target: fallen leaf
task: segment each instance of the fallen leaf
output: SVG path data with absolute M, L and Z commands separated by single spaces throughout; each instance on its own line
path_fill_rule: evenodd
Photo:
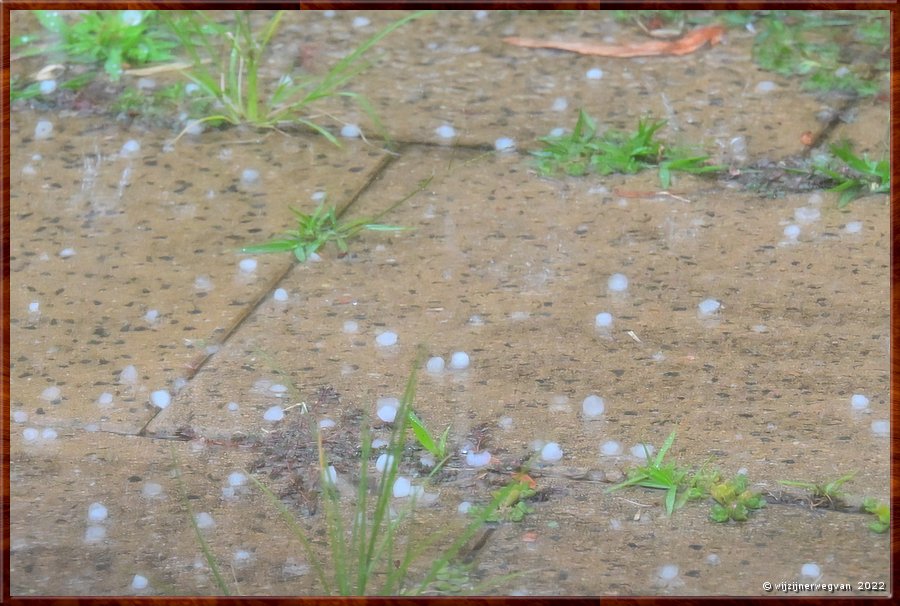
M 587 42 L 547 41 L 529 38 L 508 37 L 504 38 L 504 42 L 513 45 L 531 48 L 549 48 L 568 51 L 586 55 L 591 55 L 624 58 L 645 56 L 674 55 L 680 56 L 691 53 L 704 46 L 708 42 L 711 46 L 720 43 L 725 31 L 724 26 L 714 25 L 697 29 L 676 40 L 667 41 L 661 40 L 656 40 L 624 45 L 612 45 Z
M 533 490 L 536 489 L 537 485 L 536 481 L 527 474 L 525 473 L 513 473 L 512 478 L 518 482 L 525 483 L 527 484 L 529 488 Z
M 538 536 L 536 532 L 529 531 L 522 535 L 522 541 L 529 543 L 535 542 L 538 540 Z

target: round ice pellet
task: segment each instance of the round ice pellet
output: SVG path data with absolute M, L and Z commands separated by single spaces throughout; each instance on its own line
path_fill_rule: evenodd
M 489 464 L 491 459 L 491 453 L 488 451 L 483 451 L 479 453 L 469 451 L 466 455 L 466 463 L 468 466 L 476 468 L 485 466 Z
M 846 224 L 845 229 L 846 233 L 857 233 L 861 232 L 863 226 L 862 222 L 857 221 L 853 221 Z
M 371 22 L 369 18 L 362 16 L 356 16 L 352 22 L 352 26 L 356 28 L 360 28 L 368 26 Z
M 602 69 L 598 68 L 593 68 L 588 70 L 585 75 L 587 79 L 593 80 L 597 80 L 602 79 L 604 73 Z
M 444 124 L 435 129 L 435 133 L 441 138 L 450 139 L 456 136 L 456 132 L 454 128 L 450 125 Z
M 815 563 L 810 562 L 802 565 L 801 570 L 801 575 L 805 577 L 812 578 L 819 578 L 821 575 L 821 570 L 819 566 Z
M 127 365 L 121 372 L 119 376 L 119 382 L 123 384 L 132 384 L 136 383 L 138 378 L 138 374 L 135 365 Z
M 470 359 L 467 353 L 460 351 L 452 353 L 451 360 L 449 365 L 451 369 L 460 370 L 467 369 L 470 363 Z
M 554 111 L 560 112 L 565 111 L 568 107 L 568 102 L 566 98 L 562 97 L 557 97 L 559 98 L 554 99 L 551 109 Z
M 241 181 L 245 184 L 253 184 L 259 181 L 260 174 L 258 170 L 248 168 L 243 170 L 241 174 Z
M 171 402 L 171 396 L 168 390 L 156 390 L 151 393 L 150 398 L 151 403 L 158 408 L 163 409 L 167 407 Z
M 25 423 L 28 419 L 28 415 L 26 412 L 19 410 L 12 412 L 12 420 L 16 423 Z
M 245 484 L 247 480 L 247 475 L 239 471 L 235 471 L 230 473 L 227 479 L 229 486 L 234 487 L 241 486 Z
M 869 400 L 866 396 L 859 394 L 854 394 L 851 398 L 851 405 L 854 409 L 861 410 L 868 408 L 869 404 Z
M 605 404 L 603 398 L 595 395 L 588 395 L 583 401 L 582 407 L 584 416 L 590 418 L 599 416 L 603 414 L 605 410 Z
M 142 22 L 143 18 L 143 11 L 137 10 L 125 10 L 121 12 L 120 18 L 123 23 L 128 26 L 134 26 L 138 25 Z
M 602 456 L 615 456 L 620 455 L 623 451 L 622 444 L 614 440 L 609 440 L 601 444 L 600 451 Z
M 342 137 L 349 138 L 357 138 L 361 136 L 361 131 L 358 125 L 354 124 L 345 124 L 341 129 L 340 133 Z
M 541 450 L 541 460 L 548 462 L 558 462 L 563 456 L 563 452 L 558 443 L 550 442 L 545 444 Z
M 606 312 L 600 312 L 595 317 L 595 325 L 599 328 L 608 328 L 612 326 L 613 321 L 613 317 L 610 313 Z
M 439 373 L 443 371 L 445 363 L 442 357 L 432 357 L 427 360 L 426 367 L 427 372 L 432 373 Z
M 319 190 L 314 192 L 310 197 L 312 201 L 317 202 L 323 202 L 327 196 L 327 192 Z
M 565 134 L 566 130 L 565 128 L 561 127 L 556 127 L 558 128 L 553 128 L 549 133 L 550 138 L 551 137 L 561 137 Z
M 88 518 L 90 521 L 97 522 L 105 520 L 108 516 L 108 510 L 102 503 L 96 502 L 90 505 L 88 511 Z
M 62 258 L 68 258 L 73 256 L 76 254 L 74 248 L 69 247 L 64 249 L 59 252 L 59 256 Z
M 707 555 L 706 559 L 707 563 L 714 566 L 720 564 L 721 560 L 719 555 L 714 553 L 710 553 L 712 554 Z
M 282 288 L 277 288 L 273 294 L 273 298 L 275 301 L 282 302 L 288 301 L 289 297 L 288 292 Z
M 200 512 L 195 515 L 195 521 L 197 525 L 200 529 L 206 529 L 211 528 L 215 526 L 215 521 L 209 513 L 205 512 Z
M 288 391 L 288 387 L 282 384 L 276 384 L 269 385 L 269 391 L 276 394 L 283 394 Z
M 387 423 L 393 423 L 396 418 L 397 411 L 397 407 L 392 404 L 381 404 L 377 410 L 377 414 L 378 418 Z
M 401 476 L 396 479 L 392 489 L 393 496 L 396 498 L 400 498 L 409 497 L 411 490 L 411 482 L 406 477 Z
M 44 80 L 40 82 L 39 87 L 40 94 L 44 95 L 48 95 L 53 93 L 57 88 L 57 81 L 53 79 L 48 80 Z
M 810 207 L 797 207 L 794 212 L 794 219 L 800 223 L 809 223 L 814 222 L 820 219 L 821 213 L 818 208 Z
M 255 259 L 244 259 L 239 262 L 239 268 L 242 272 L 247 273 L 251 273 L 255 271 L 258 263 Z
M 41 438 L 45 440 L 55 440 L 58 436 L 57 432 L 51 428 L 44 428 L 41 433 Z
M 462 501 L 458 506 L 457 510 L 461 514 L 467 514 L 471 507 L 472 503 L 468 501 Z
M 51 402 L 55 401 L 59 399 L 61 395 L 61 391 L 57 386 L 52 386 L 43 390 L 40 397 L 42 399 Z
M 349 334 L 354 334 L 358 332 L 359 326 L 357 322 L 352 320 L 348 320 L 343 323 L 342 329 L 344 333 Z
M 674 564 L 667 564 L 659 568 L 658 575 L 661 580 L 666 582 L 674 580 L 678 575 L 679 571 L 679 567 Z
M 772 81 L 765 80 L 758 83 L 755 88 L 755 92 L 762 93 L 771 92 L 777 88 L 777 84 Z
M 51 137 L 53 132 L 53 125 L 50 121 L 42 120 L 37 122 L 34 132 L 34 138 L 38 140 L 46 139 Z
M 237 402 L 232 402 L 227 403 L 227 409 L 231 412 L 235 412 L 239 410 L 239 406 Z
M 140 151 L 141 147 L 140 143 L 136 140 L 132 139 L 125 142 L 122 147 L 120 153 L 121 155 L 126 157 L 135 155 Z
M 712 299 L 706 299 L 701 301 L 698 307 L 699 315 L 706 316 L 714 314 L 720 309 L 721 305 L 718 300 Z
M 870 427 L 873 434 L 878 437 L 888 437 L 890 434 L 890 428 L 889 421 L 885 420 L 878 420 L 872 422 Z
M 513 428 L 514 420 L 511 418 L 513 417 L 505 416 L 498 419 L 498 426 L 506 430 Z
M 613 292 L 622 292 L 627 290 L 629 282 L 627 277 L 620 273 L 614 273 L 608 280 L 608 289 Z
M 142 489 L 142 495 L 147 498 L 154 498 L 162 495 L 162 487 L 160 484 L 153 482 L 146 482 Z
M 199 85 L 192 83 L 187 83 L 184 88 L 184 90 L 187 95 L 191 95 L 199 91 L 200 89 Z
M 245 550 L 237 550 L 233 557 L 236 563 L 244 563 L 248 562 L 252 559 L 252 555 L 249 551 Z
M 141 575 L 137 574 L 133 577 L 131 585 L 132 589 L 138 590 L 142 590 L 148 587 L 148 582 L 147 578 Z
M 27 428 L 22 431 L 23 439 L 27 442 L 31 442 L 37 440 L 39 436 L 39 431 L 34 428 Z
M 152 323 L 156 322 L 159 318 L 159 314 L 158 310 L 150 309 L 145 313 L 144 318 L 146 322 Z
M 396 344 L 398 340 L 397 334 L 391 331 L 386 331 L 381 333 L 376 337 L 375 342 L 377 346 L 381 347 L 385 347 L 392 346 Z
M 106 530 L 103 526 L 95 525 L 90 525 L 86 530 L 84 540 L 88 543 L 96 543 L 102 541 L 106 536 Z
M 507 137 L 500 137 L 495 140 L 494 146 L 497 151 L 504 152 L 510 152 L 514 151 L 516 147 L 516 143 L 514 139 Z
M 394 456 L 384 453 L 377 457 L 375 467 L 378 472 L 382 473 L 392 465 L 394 460 Z
M 801 228 L 795 224 L 790 224 L 784 228 L 783 232 L 785 237 L 791 240 L 796 240 L 799 236 L 801 232 Z
M 271 422 L 275 422 L 280 421 L 284 418 L 284 409 L 280 406 L 274 406 L 267 409 L 264 414 L 264 420 Z
M 328 429 L 336 427 L 336 422 L 329 418 L 325 418 L 320 420 L 318 425 L 320 429 Z
M 630 450 L 631 455 L 639 459 L 644 459 L 648 458 L 648 455 L 652 455 L 655 449 L 652 445 L 648 444 L 642 444 L 640 443 L 633 446 Z
M 36 313 L 40 311 L 40 305 L 38 301 L 34 301 L 29 303 L 28 309 L 30 313 Z
M 381 438 L 377 438 L 372 441 L 372 448 L 376 449 L 385 447 L 389 445 L 388 439 Z

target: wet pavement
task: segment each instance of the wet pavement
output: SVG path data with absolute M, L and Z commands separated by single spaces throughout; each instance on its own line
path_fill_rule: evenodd
M 604 492 L 638 462 L 628 451 L 641 441 L 659 447 L 674 428 L 679 432 L 669 457 L 687 466 L 712 465 L 728 476 L 745 470 L 752 488 L 774 498 L 784 492 L 778 480 L 827 481 L 855 471 L 848 495 L 889 499 L 889 438 L 871 424 L 889 419 L 889 197 L 863 197 L 839 211 L 836 193 L 799 190 L 768 199 L 730 180 L 679 175 L 665 194 L 654 173 L 553 179 L 538 177 L 530 152 L 552 128 L 573 126 L 580 107 L 611 128 L 630 129 L 646 114 L 670 121 L 662 136 L 701 147 L 725 164 L 740 165 L 731 141 L 744 136 L 747 162 L 802 156 L 801 133 L 825 128 L 815 115 L 830 103 L 752 64 L 752 33 L 729 29 L 725 43 L 681 57 L 615 59 L 505 46 L 503 36 L 571 38 L 640 35 L 604 13 L 457 12 L 421 18 L 381 41 L 377 61 L 352 84 L 370 100 L 398 146 L 389 154 L 376 141 L 343 140 L 340 149 L 311 134 L 219 129 L 171 143 L 175 133 L 112 122 L 108 117 L 16 109 L 11 116 L 11 397 L 11 594 L 194 595 L 218 592 L 185 508 L 209 513 L 216 524 L 203 531 L 234 594 L 310 595 L 321 592 L 302 550 L 272 505 L 252 485 L 229 485 L 232 472 L 254 473 L 273 485 L 307 528 L 323 533 L 324 515 L 288 477 L 314 478 L 318 458 L 310 425 L 327 417 L 337 423 L 323 434 L 339 476 L 354 482 L 360 423 L 374 423 L 376 437 L 389 431 L 375 418 L 377 398 L 400 396 L 420 343 L 432 357 L 467 351 L 471 367 L 421 375 L 414 408 L 430 427 L 450 430 L 454 453 L 480 445 L 499 460 L 490 473 L 467 468 L 465 455 L 454 455 L 409 536 L 466 524 L 456 507 L 463 500 L 482 503 L 543 442 L 560 443 L 563 461 L 534 467 L 541 497 L 522 522 L 500 524 L 477 552 L 474 581 L 517 574 L 490 593 L 524 595 L 767 595 L 763 582 L 849 583 L 851 595 L 869 595 L 856 582 L 889 582 L 889 537 L 866 530 L 872 516 L 776 501 L 744 523 L 713 524 L 706 503 L 692 503 L 666 517 L 660 493 L 639 488 Z M 253 272 L 239 269 L 239 247 L 265 240 L 291 226 L 290 206 L 312 209 L 318 191 L 353 219 L 383 212 L 430 178 L 427 187 L 382 218 L 412 231 L 361 234 L 343 257 L 329 244 L 319 261 L 297 264 L 289 254 L 259 255 Z M 272 73 L 303 51 L 327 66 L 402 13 L 291 14 L 273 48 Z M 886 143 L 888 106 L 868 99 L 855 103 L 856 121 L 837 130 L 875 157 Z M 327 113 L 374 133 L 355 107 L 335 102 Z M 581 401 L 592 393 L 605 398 L 605 413 L 585 419 Z M 55 124 L 51 139 L 35 140 L 35 124 L 44 118 Z M 710 297 L 722 303 L 718 313 L 701 318 L 697 304 Z M 614 272 L 628 276 L 626 292 L 611 292 L 606 283 Z M 624 445 L 621 455 L 601 456 L 601 445 L 612 439 Z M 284 421 L 268 422 L 263 413 L 277 404 L 286 409 Z M 615 319 L 607 332 L 595 327 L 595 316 L 605 310 Z M 157 389 L 173 393 L 164 410 L 150 403 Z M 514 138 L 515 152 L 492 151 L 498 137 Z M 390 329 L 399 343 L 378 348 L 375 337 Z M 451 123 L 459 136 L 448 142 L 434 132 Z M 856 412 L 849 399 L 866 394 L 870 407 Z M 89 519 L 92 502 L 105 505 L 106 518 Z M 796 242 L 783 234 L 789 222 L 802 226 Z M 819 580 L 800 574 L 809 562 L 819 565 Z M 141 141 L 136 155 L 121 151 L 130 138 Z M 354 29 L 351 17 L 364 14 L 372 24 Z M 245 168 L 259 171 L 258 181 L 241 179 Z M 600 67 L 604 77 L 589 81 L 585 71 Z M 757 92 L 760 81 L 775 82 L 774 91 Z M 147 588 L 133 588 L 135 574 L 148 579 Z M 133 365 L 136 381 L 121 375 Z

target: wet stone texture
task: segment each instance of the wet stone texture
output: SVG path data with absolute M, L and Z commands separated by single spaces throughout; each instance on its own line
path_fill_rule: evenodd
M 527 459 L 539 490 L 524 521 L 495 525 L 472 556 L 472 584 L 519 573 L 488 593 L 526 595 L 764 595 L 763 582 L 817 581 L 801 575 L 803 564 L 817 563 L 822 583 L 847 583 L 889 581 L 889 538 L 866 530 L 870 515 L 819 509 L 786 497 L 778 480 L 828 481 L 856 471 L 846 493 L 888 500 L 889 440 L 871 425 L 888 419 L 889 209 L 886 196 L 867 196 L 838 211 L 836 194 L 804 191 L 766 199 L 730 181 L 681 176 L 662 194 L 656 175 L 540 179 L 527 152 L 553 127 L 572 125 L 579 106 L 613 128 L 630 128 L 645 112 L 670 119 L 669 130 L 733 165 L 726 142 L 746 135 L 749 161 L 800 154 L 799 133 L 816 128 L 821 101 L 756 68 L 750 60 L 751 36 L 736 32 L 722 45 L 680 58 L 604 59 L 504 46 L 502 36 L 624 36 L 624 29 L 604 13 L 589 19 L 510 12 L 462 12 L 418 20 L 380 43 L 381 59 L 352 86 L 369 97 L 399 147 L 393 155 L 359 140 L 334 147 L 320 137 L 233 129 L 184 138 L 172 147 L 173 134 L 117 126 L 102 118 L 13 111 L 11 129 L 11 590 L 14 595 L 195 595 L 219 592 L 189 516 L 207 513 L 201 532 L 234 594 L 309 595 L 323 591 L 296 537 L 248 474 L 262 481 L 316 538 L 315 548 L 327 559 L 315 426 L 331 419 L 321 433 L 349 509 L 358 479 L 360 432 L 366 423 L 376 438 L 388 438 L 390 427 L 376 418 L 378 398 L 399 397 L 420 347 L 431 357 L 467 352 L 469 368 L 420 373 L 415 412 L 436 432 L 449 426 L 453 457 L 428 488 L 438 501 L 420 509 L 408 536 L 465 526 L 459 502 L 483 503 Z M 665 516 L 661 493 L 638 488 L 605 492 L 639 462 L 629 451 L 640 442 L 659 448 L 673 429 L 679 432 L 668 457 L 687 467 L 712 466 L 731 476 L 741 470 L 772 503 L 745 523 L 712 524 L 705 501 Z M 239 247 L 268 239 L 291 225 L 289 206 L 312 210 L 317 191 L 352 218 L 378 215 L 431 178 L 426 187 L 381 220 L 414 229 L 390 233 L 362 232 L 344 256 L 329 244 L 318 261 L 297 264 L 288 254 L 255 256 L 256 271 L 241 271 Z M 354 29 L 351 14 L 287 16 L 272 68 L 298 52 L 327 66 L 401 13 L 365 13 L 372 24 Z M 865 103 L 843 132 L 870 151 L 883 143 L 887 106 Z M 485 471 L 467 467 L 464 451 L 488 449 L 495 459 Z M 539 464 L 533 453 L 548 441 L 561 444 L 563 461 Z M 604 414 L 586 419 L 581 402 L 591 393 L 605 398 Z M 451 143 L 435 141 L 434 128 L 452 122 L 460 137 Z M 53 139 L 33 140 L 38 119 L 55 121 Z M 500 135 L 519 141 L 518 152 L 488 152 Z M 335 103 L 331 114 L 366 124 L 355 108 Z M 173 399 L 163 410 L 150 404 L 151 392 L 166 389 Z M 421 484 L 426 473 L 414 452 L 406 469 Z M 607 281 L 616 272 L 628 278 L 625 292 L 611 292 Z M 119 151 L 126 140 L 140 138 L 142 151 L 128 158 Z M 869 409 L 856 412 L 849 401 L 856 392 L 868 395 Z M 778 82 L 778 94 L 753 92 L 762 78 Z M 395 346 L 375 344 L 385 330 L 399 335 Z M 600 454 L 609 439 L 622 444 L 622 454 Z M 708 298 L 721 305 L 705 317 L 697 306 Z M 599 312 L 613 314 L 611 328 L 594 326 Z M 789 222 L 802 226 L 796 241 L 783 235 Z M 584 79 L 591 66 L 605 70 L 599 82 Z M 568 98 L 567 111 L 551 110 L 556 97 Z M 259 171 L 258 181 L 241 179 L 246 167 Z M 129 364 L 138 370 L 133 382 L 120 376 Z M 135 574 L 149 580 L 142 590 L 131 586 Z M 274 406 L 284 411 L 282 420 L 266 420 Z

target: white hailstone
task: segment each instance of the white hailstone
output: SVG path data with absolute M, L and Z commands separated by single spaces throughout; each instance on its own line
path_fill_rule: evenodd
M 666 564 L 658 569 L 658 576 L 660 580 L 667 583 L 672 581 L 676 579 L 679 573 L 679 567 L 674 564 Z
M 251 273 L 255 271 L 258 263 L 255 259 L 244 259 L 239 262 L 239 269 L 244 273 Z
M 45 440 L 55 440 L 58 436 L 57 432 L 51 428 L 44 428 L 41 433 L 41 438 Z
M 329 418 L 324 418 L 319 421 L 318 425 L 320 429 L 328 429 L 336 427 L 336 422 Z
M 135 574 L 132 580 L 131 587 L 135 590 L 142 590 L 148 587 L 148 579 L 141 575 Z
M 247 480 L 247 475 L 239 471 L 235 471 L 230 473 L 227 479 L 229 487 L 236 487 L 241 486 L 245 484 Z
M 194 284 L 195 289 L 203 291 L 207 291 L 212 289 L 212 282 L 209 276 L 201 275 L 196 278 Z
M 820 205 L 824 200 L 823 196 L 820 193 L 816 192 L 810 195 L 807 202 L 811 205 Z
M 623 451 L 622 444 L 614 440 L 608 440 L 601 444 L 600 451 L 602 456 L 615 456 L 620 455 Z
M 241 176 L 241 180 L 243 183 L 248 185 L 257 183 L 259 180 L 260 174 L 258 170 L 247 168 L 242 171 Z
M 310 196 L 312 201 L 317 202 L 322 202 L 326 199 L 327 195 L 326 191 L 319 190 L 315 192 Z
M 608 280 L 607 286 L 610 292 L 622 292 L 627 290 L 629 282 L 627 277 L 620 273 L 614 273 Z
M 869 399 L 865 396 L 861 394 L 854 394 L 851 398 L 851 405 L 854 409 L 859 410 L 863 410 L 868 408 L 869 404 Z
M 794 219 L 799 223 L 811 223 L 819 220 L 821 216 L 821 212 L 818 208 L 810 207 L 799 207 L 794 210 Z
M 239 406 L 237 402 L 232 402 L 227 403 L 227 409 L 231 412 L 235 412 L 239 410 Z
M 646 444 L 638 443 L 631 447 L 630 452 L 632 456 L 641 459 L 647 459 L 649 455 L 653 455 L 655 449 L 651 444 Z
M 143 18 L 143 11 L 137 10 L 126 10 L 121 13 L 120 17 L 123 23 L 128 26 L 134 26 L 138 25 L 142 22 Z
M 541 458 L 543 461 L 552 463 L 561 460 L 563 456 L 563 452 L 558 443 L 550 442 L 545 444 L 541 450 Z
M 215 526 L 215 521 L 209 513 L 205 512 L 200 512 L 195 515 L 195 521 L 197 526 L 201 529 L 206 529 L 211 528 Z
M 183 377 L 177 377 L 173 382 L 173 391 L 177 394 L 187 386 L 188 380 Z M 211 355 L 218 350 L 218 346 L 208 346 L 205 350 L 207 354 Z
M 497 151 L 504 152 L 513 152 L 516 148 L 516 143 L 514 139 L 507 137 L 500 137 L 494 141 L 494 146 Z
M 276 383 L 271 385 L 268 389 L 273 393 L 278 394 L 282 394 L 287 393 L 288 389 L 286 385 Z
M 568 107 L 568 102 L 566 98 L 562 97 L 557 97 L 554 101 L 551 107 L 553 111 L 561 112 L 566 110 Z
M 454 352 L 451 356 L 449 367 L 456 370 L 463 370 L 469 367 L 470 360 L 468 354 L 459 350 L 458 352 Z
M 511 429 L 514 422 L 512 418 L 513 417 L 505 416 L 498 419 L 498 426 L 505 430 Z
M 199 91 L 200 89 L 199 85 L 192 83 L 187 83 L 184 88 L 184 90 L 187 95 L 191 95 Z
M 412 486 L 410 480 L 400 475 L 395 481 L 392 489 L 392 493 L 395 498 L 402 498 L 410 496 L 412 492 Z
M 717 566 L 721 561 L 720 555 L 714 553 L 710 553 L 712 554 L 707 555 L 706 560 L 709 565 Z
M 390 423 L 394 422 L 399 406 L 399 400 L 396 398 L 379 398 L 377 401 L 377 415 L 383 422 Z
M 235 500 L 235 488 L 230 486 L 226 486 L 221 488 L 222 498 L 227 501 Z
M 87 527 L 84 538 L 84 541 L 88 543 L 96 543 L 102 541 L 106 536 L 106 530 L 103 526 L 95 525 L 91 525 Z
M 701 316 L 709 316 L 714 314 L 718 312 L 721 306 L 720 302 L 714 299 L 709 298 L 702 301 L 698 304 L 698 314 Z
M 377 438 L 372 441 L 372 448 L 376 449 L 385 447 L 389 445 L 388 439 L 381 438 Z
M 801 227 L 795 224 L 790 224 L 785 227 L 783 232 L 785 237 L 792 241 L 797 240 L 801 232 Z
M 598 68 L 593 68 L 588 70 L 585 75 L 587 79 L 594 80 L 599 80 L 603 78 L 604 73 L 602 69 Z
M 771 92 L 777 88 L 777 84 L 772 81 L 765 80 L 758 83 L 755 88 L 755 92 L 762 93 Z
M 605 410 L 605 404 L 603 398 L 596 395 L 588 395 L 583 401 L 582 409 L 585 417 L 591 418 L 599 416 L 603 414 Z
M 51 137 L 53 132 L 53 125 L 50 121 L 42 120 L 37 122 L 34 132 L 34 139 L 39 140 L 47 139 Z
M 472 503 L 468 501 L 463 501 L 458 505 L 457 510 L 459 513 L 464 515 L 468 513 L 472 505 Z
M 878 437 L 888 437 L 890 434 L 890 425 L 888 420 L 878 420 L 872 422 L 870 427 L 873 434 Z
M 476 314 L 471 316 L 468 320 L 469 325 L 478 326 L 484 325 L 484 320 L 481 316 Z
M 40 305 L 38 301 L 34 301 L 29 303 L 28 309 L 29 313 L 39 313 L 40 309 Z
M 361 16 L 356 16 L 352 22 L 352 26 L 356 28 L 361 28 L 370 25 L 371 21 L 367 17 Z
M 159 317 L 159 312 L 155 309 L 151 309 L 146 312 L 143 319 L 149 323 L 153 323 L 157 321 Z
M 357 138 L 361 136 L 361 131 L 358 125 L 354 124 L 345 124 L 341 129 L 340 133 L 342 137 L 349 138 Z
M 284 409 L 280 406 L 273 406 L 266 410 L 263 416 L 264 420 L 271 422 L 275 422 L 280 421 L 284 418 Z
M 27 442 L 32 442 L 37 440 L 39 436 L 39 431 L 34 428 L 25 428 L 22 433 L 23 439 Z
M 816 579 L 821 576 L 821 569 L 817 564 L 812 562 L 808 562 L 803 564 L 801 568 L 801 576 Z
M 124 157 L 128 157 L 132 156 L 136 154 L 140 151 L 141 147 L 140 143 L 137 140 L 131 139 L 124 143 L 119 154 Z
M 171 396 L 168 390 L 156 390 L 151 393 L 150 398 L 151 403 L 155 406 L 161 409 L 165 409 L 171 402 Z
M 28 415 L 26 412 L 19 410 L 12 412 L 12 420 L 16 423 L 25 423 L 28 419 Z
M 161 496 L 163 490 L 161 485 L 157 483 L 153 482 L 146 482 L 142 489 L 142 495 L 146 498 L 155 498 Z
M 435 129 L 437 136 L 444 139 L 450 139 L 456 137 L 456 132 L 454 128 L 450 125 L 444 124 Z
M 375 467 L 378 472 L 382 473 L 392 465 L 394 458 L 394 456 L 384 453 L 379 455 L 376 461 Z
M 93 522 L 99 522 L 108 518 L 108 510 L 102 503 L 96 502 L 90 505 L 88 509 L 88 519 Z
M 377 335 L 375 340 L 376 346 L 381 347 L 387 347 L 392 346 L 396 344 L 398 340 L 397 334 L 391 331 L 386 331 Z
M 435 374 L 442 372 L 444 369 L 445 363 L 442 357 L 437 356 L 429 358 L 426 364 L 426 368 L 427 372 Z
M 60 399 L 61 394 L 61 390 L 56 386 L 51 386 L 43 390 L 40 396 L 40 398 L 49 402 L 52 402 Z
M 863 226 L 862 222 L 857 221 L 848 222 L 845 226 L 845 231 L 848 233 L 860 233 Z
M 491 453 L 488 451 L 483 451 L 478 453 L 470 451 L 466 453 L 466 464 L 471 467 L 476 468 L 487 466 L 490 462 L 491 458 Z
M 479 10 L 474 12 L 473 17 L 476 20 L 483 20 L 487 19 L 490 14 L 490 12 L 486 10 Z
M 358 332 L 359 326 L 357 322 L 352 320 L 348 320 L 343 323 L 342 331 L 347 334 L 354 334 Z
M 549 133 L 550 138 L 551 137 L 561 137 L 566 133 L 566 129 L 562 127 L 557 127 L 552 129 Z
M 273 299 L 278 302 L 283 302 L 288 301 L 289 297 L 288 293 L 284 288 L 279 288 L 274 291 L 273 295 Z
M 44 95 L 48 95 L 53 93 L 57 88 L 57 83 L 55 79 L 51 79 L 49 80 L 45 80 L 40 82 L 39 86 L 39 90 L 40 94 Z
M 419 462 L 422 466 L 428 468 L 432 468 L 436 465 L 436 460 L 433 454 L 429 453 L 425 453 L 420 456 Z
M 337 473 L 335 468 L 333 465 L 329 465 L 324 473 L 325 477 L 329 483 L 334 484 L 337 482 Z
M 606 312 L 600 312 L 595 317 L 595 325 L 599 328 L 608 328 L 612 326 L 613 322 L 613 317 L 610 313 Z
M 59 252 L 59 256 L 63 258 L 68 258 L 73 256 L 76 254 L 74 248 L 69 247 L 64 249 Z
M 243 564 L 248 562 L 252 560 L 252 554 L 248 551 L 243 549 L 235 551 L 233 558 L 235 562 L 239 564 Z

